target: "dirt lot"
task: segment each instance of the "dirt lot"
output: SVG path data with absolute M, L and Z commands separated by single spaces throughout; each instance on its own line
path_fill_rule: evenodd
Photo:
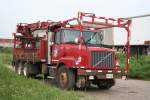
M 150 81 L 133 80 L 129 79 L 131 80 L 123 80 L 117 79 L 116 81 L 116 85 L 109 90 L 100 90 L 96 87 L 92 87 L 89 89 L 85 91 L 87 92 L 81 92 L 83 93 L 83 97 L 82 100 L 150 100 Z

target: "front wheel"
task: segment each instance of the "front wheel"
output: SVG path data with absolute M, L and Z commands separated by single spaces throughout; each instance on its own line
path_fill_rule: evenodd
M 57 83 L 59 88 L 67 90 L 73 89 L 75 85 L 75 75 L 73 71 L 69 69 L 66 68 L 66 66 L 62 66 L 58 69 L 57 74 Z
M 101 89 L 109 89 L 113 86 L 115 85 L 115 80 L 113 79 L 106 79 L 104 80 L 99 80 L 99 82 L 97 84 L 98 88 Z

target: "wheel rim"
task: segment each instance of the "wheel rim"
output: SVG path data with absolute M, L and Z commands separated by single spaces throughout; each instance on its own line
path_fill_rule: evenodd
M 23 72 L 25 77 L 26 75 L 27 77 L 27 68 L 25 66 Z
M 21 75 L 21 67 L 18 67 L 18 74 Z
M 63 72 L 60 74 L 60 79 L 59 77 L 60 80 L 60 84 L 62 88 L 63 86 L 63 88 L 67 86 L 68 80 L 67 73 Z
M 13 71 L 16 72 L 17 72 L 16 69 L 17 69 L 16 66 L 14 66 Z

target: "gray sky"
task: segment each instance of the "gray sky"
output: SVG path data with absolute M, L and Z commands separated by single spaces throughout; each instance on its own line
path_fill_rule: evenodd
M 150 0 L 0 0 L 0 37 L 7 38 L 12 38 L 11 32 L 15 32 L 16 26 L 17 23 L 22 22 L 28 23 L 37 21 L 42 20 L 42 21 L 50 19 L 55 21 L 67 19 L 72 17 L 76 16 L 78 11 L 89 12 L 97 13 L 95 14 L 100 16 L 117 17 L 125 17 L 139 15 L 145 14 L 149 14 L 150 12 Z

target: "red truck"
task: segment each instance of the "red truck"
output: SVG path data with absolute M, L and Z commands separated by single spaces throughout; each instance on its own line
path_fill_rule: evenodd
M 13 66 L 15 70 L 19 75 L 23 75 L 27 77 L 34 76 L 41 74 L 49 78 L 55 79 L 57 83 L 58 87 L 68 90 L 74 88 L 74 87 L 83 88 L 90 86 L 90 84 L 96 84 L 99 88 L 108 89 L 115 85 L 115 78 L 127 78 L 129 70 L 130 46 L 130 28 L 131 20 L 122 18 L 114 19 L 113 18 L 99 17 L 92 13 L 87 13 L 79 12 L 77 17 L 67 20 L 58 22 L 50 21 L 33 23 L 29 24 L 23 23 L 18 24 L 16 33 L 12 33 L 14 34 L 13 62 Z M 126 46 L 127 50 L 127 56 L 126 65 L 123 71 L 118 63 L 115 50 L 109 47 L 103 43 L 103 31 L 108 28 L 114 28 L 112 27 L 124 28 L 127 32 L 127 42 Z

